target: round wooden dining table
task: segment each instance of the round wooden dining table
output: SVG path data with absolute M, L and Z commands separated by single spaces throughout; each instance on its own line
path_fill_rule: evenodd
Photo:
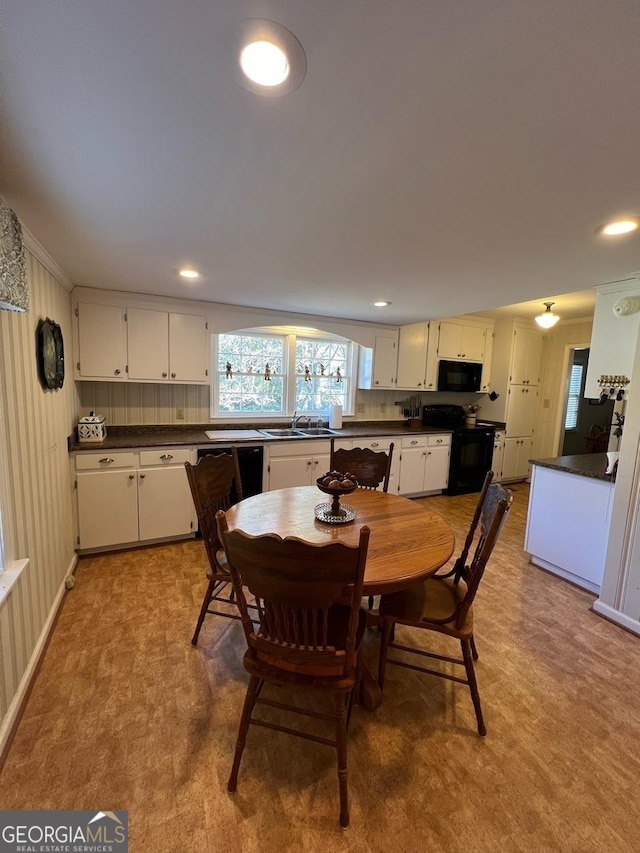
M 328 499 L 314 485 L 265 492 L 245 499 L 228 510 L 225 516 L 230 530 L 238 528 L 252 535 L 276 533 L 283 537 L 295 537 L 318 544 L 339 541 L 351 546 L 358 546 L 360 528 L 365 525 L 371 529 L 363 588 L 363 595 L 374 595 L 398 591 L 432 575 L 451 558 L 455 543 L 453 530 L 445 519 L 418 502 L 383 492 L 359 489 L 341 499 L 342 503 L 354 507 L 356 514 L 355 520 L 345 524 L 329 524 L 315 519 L 314 508 Z
M 354 507 L 356 515 L 354 520 L 345 524 L 330 524 L 316 520 L 314 512 L 316 505 L 326 502 L 326 497 L 314 485 L 270 491 L 247 498 L 230 508 L 225 514 L 229 529 L 240 529 L 252 535 L 276 533 L 283 537 L 296 537 L 318 544 L 340 541 L 351 546 L 358 546 L 360 529 L 364 524 L 371 528 L 362 595 L 374 595 L 399 591 L 432 575 L 451 558 L 455 544 L 454 532 L 446 520 L 420 503 L 383 492 L 359 489 L 341 499 L 341 503 Z M 360 701 L 367 710 L 373 710 L 380 705 L 383 696 L 363 656 Z

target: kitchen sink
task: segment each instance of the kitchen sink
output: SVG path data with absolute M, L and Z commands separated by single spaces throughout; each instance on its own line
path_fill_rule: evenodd
M 285 428 L 276 428 L 272 429 L 261 429 L 260 432 L 269 437 L 304 437 L 305 433 L 299 429 Z
M 337 433 L 333 430 L 326 428 L 304 428 L 300 430 L 304 435 L 313 436 L 336 435 Z

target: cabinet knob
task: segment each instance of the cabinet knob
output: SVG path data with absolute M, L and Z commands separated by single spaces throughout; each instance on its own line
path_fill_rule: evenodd
M 119 369 L 115 369 L 114 373 L 115 375 L 119 375 L 121 374 L 121 370 Z
M 140 477 L 140 479 L 144 479 L 146 475 L 143 473 L 139 475 Z
M 160 457 L 161 460 L 169 460 L 173 459 L 173 455 L 171 454 L 162 454 Z
M 114 461 L 114 459 L 109 457 L 105 457 L 101 459 L 100 458 L 99 463 L 103 464 L 107 464 L 115 462 Z
M 134 479 L 134 475 L 132 474 L 130 474 L 128 478 L 129 480 L 133 480 Z
M 443 440 L 441 439 L 437 439 L 436 442 L 437 444 L 441 444 Z
M 422 384 L 422 382 L 418 382 L 417 385 L 417 387 L 420 387 Z
M 467 354 L 463 353 L 462 352 L 461 357 L 466 357 L 466 355 Z
M 431 455 L 431 451 L 429 451 L 428 450 L 427 455 Z
M 162 375 L 163 378 L 166 378 L 167 376 L 167 372 L 163 372 Z
M 429 383 L 428 387 L 431 387 L 429 388 L 433 387 L 433 383 Z
M 423 452 L 423 456 L 427 456 L 427 452 L 425 452 L 427 451 Z
M 176 378 L 176 373 L 174 372 L 171 373 L 171 378 Z
M 371 445 L 373 447 L 378 447 L 379 445 L 379 443 L 377 442 L 372 442 Z
M 379 380 L 375 380 L 374 383 L 374 384 L 378 385 L 376 384 L 379 384 Z
M 412 445 L 416 445 L 418 443 L 417 440 L 412 440 L 411 443 Z
M 314 465 L 318 465 L 319 464 L 319 460 L 315 460 L 314 463 Z
M 308 466 L 311 466 L 312 465 L 312 461 L 310 460 L 308 460 L 307 463 Z

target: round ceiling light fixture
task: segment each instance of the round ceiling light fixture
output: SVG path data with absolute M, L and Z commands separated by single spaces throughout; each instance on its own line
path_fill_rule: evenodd
M 199 278 L 201 274 L 198 271 L 191 268 L 183 268 L 178 270 L 178 274 L 182 277 L 188 279 L 195 279 Z
M 541 314 L 535 317 L 535 321 L 541 328 L 548 329 L 552 327 L 559 321 L 560 317 L 552 312 L 551 307 L 555 304 L 552 302 L 545 302 L 546 310 Z
M 630 233 L 636 230 L 640 227 L 640 218 L 632 217 L 627 217 L 625 218 L 611 221 L 601 226 L 597 229 L 598 232 L 606 236 L 618 236 Z
M 243 22 L 238 49 L 239 60 L 238 67 L 238 80 L 244 87 L 253 92 L 265 96 L 279 96 L 295 90 L 302 82 L 306 74 L 306 56 L 300 43 L 291 32 L 281 25 L 271 21 L 259 19 L 250 19 Z
M 375 307 L 386 307 L 390 305 L 391 303 L 390 301 L 380 300 L 373 303 L 371 304 Z

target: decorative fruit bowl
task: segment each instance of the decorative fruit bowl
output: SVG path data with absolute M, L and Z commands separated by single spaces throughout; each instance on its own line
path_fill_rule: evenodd
M 353 493 L 358 486 L 357 480 L 350 473 L 344 474 L 332 470 L 316 480 L 317 487 L 324 493 L 332 496 L 332 502 L 319 504 L 315 509 L 316 518 L 327 523 L 345 523 L 355 518 L 355 509 L 349 505 L 340 506 L 340 497 Z

